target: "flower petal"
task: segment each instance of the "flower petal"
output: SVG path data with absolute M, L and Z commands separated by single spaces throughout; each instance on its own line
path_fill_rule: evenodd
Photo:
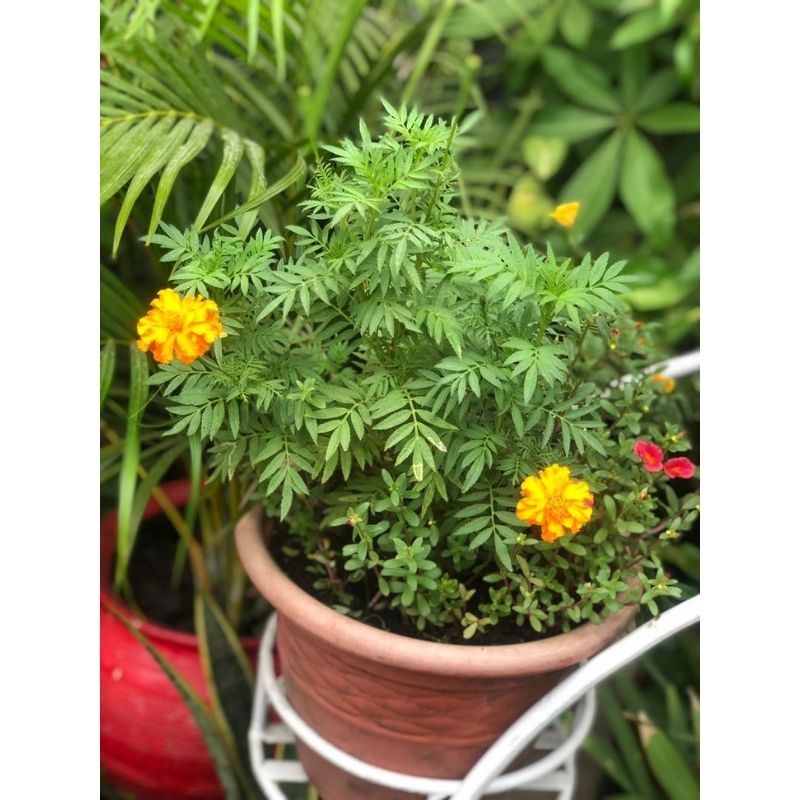
M 668 460 L 664 466 L 665 473 L 671 478 L 679 478 L 688 479 L 694 476 L 696 467 L 687 457 L 677 457 Z
M 650 472 L 657 472 L 661 470 L 663 466 L 663 451 L 654 443 L 642 440 L 637 440 L 634 445 L 633 450 L 634 454 L 642 460 L 644 468 Z

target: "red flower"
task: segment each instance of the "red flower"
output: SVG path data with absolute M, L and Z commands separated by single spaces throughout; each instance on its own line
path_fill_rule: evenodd
M 676 457 L 668 460 L 664 465 L 664 470 L 670 478 L 680 478 L 687 479 L 693 477 L 695 472 L 695 467 L 689 459 L 684 457 Z
M 633 450 L 635 455 L 642 459 L 644 467 L 648 472 L 657 472 L 661 470 L 663 466 L 663 452 L 660 447 L 651 442 L 647 442 L 642 440 L 636 440 Z

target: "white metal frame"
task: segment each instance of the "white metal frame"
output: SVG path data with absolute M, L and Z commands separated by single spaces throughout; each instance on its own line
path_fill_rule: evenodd
M 427 796 L 429 800 L 477 800 L 483 796 L 516 789 L 556 792 L 559 800 L 570 800 L 576 780 L 575 755 L 591 728 L 595 712 L 594 688 L 597 684 L 673 634 L 700 620 L 700 595 L 685 601 L 635 630 L 580 666 L 507 729 L 461 780 L 445 780 L 402 774 L 367 763 L 341 750 L 314 731 L 294 710 L 285 695 L 282 679 L 275 675 L 273 657 L 277 619 L 275 613 L 270 617 L 261 644 L 248 738 L 251 764 L 255 777 L 269 800 L 288 800 L 278 784 L 285 783 L 307 783 L 308 779 L 300 762 L 278 760 L 265 756 L 264 746 L 293 743 L 298 739 L 321 756 L 351 774 L 373 783 Z M 699 350 L 673 359 L 661 366 L 660 373 L 670 377 L 679 377 L 699 371 Z M 510 763 L 530 746 L 548 753 L 525 767 L 503 774 Z M 567 732 L 558 720 L 571 706 L 574 710 L 571 728 Z M 269 723 L 266 717 L 271 706 L 280 716 L 282 723 Z

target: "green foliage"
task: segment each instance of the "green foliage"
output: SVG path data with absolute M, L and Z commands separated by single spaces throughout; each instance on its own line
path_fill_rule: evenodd
M 514 227 L 537 241 L 553 224 L 548 215 L 557 202 L 580 201 L 581 211 L 567 241 L 555 230 L 552 243 L 561 252 L 610 249 L 616 258 L 625 257 L 648 284 L 630 297 L 632 308 L 643 313 L 666 309 L 665 334 L 674 341 L 696 330 L 698 301 L 699 185 L 699 9 L 696 0 L 650 3 L 620 3 L 601 0 L 553 0 L 476 2 L 459 4 L 445 30 L 442 53 L 427 83 L 432 89 L 416 98 L 426 108 L 446 109 L 455 106 L 462 94 L 446 52 L 464 63 L 470 52 L 485 54 L 489 62 L 477 74 L 470 96 L 470 139 L 461 155 L 463 208 L 493 218 L 506 210 Z
M 330 4 L 314 0 L 263 4 L 241 0 L 140 2 L 105 0 L 101 5 L 103 68 L 101 72 L 101 203 L 119 198 L 112 248 L 116 254 L 132 212 L 149 205 L 149 222 L 143 225 L 149 242 L 166 212 L 199 228 L 215 226 L 214 211 L 222 219 L 239 215 L 239 233 L 245 238 L 259 217 L 273 226 L 281 207 L 274 204 L 277 184 L 292 176 L 279 191 L 285 191 L 306 174 L 304 158 L 328 132 L 348 127 L 386 74 L 398 52 L 416 42 L 427 20 L 400 23 L 361 0 Z
M 631 282 L 620 263 L 587 255 L 577 263 L 521 246 L 504 226 L 463 217 L 452 207 L 460 172 L 453 156 L 455 126 L 386 103 L 385 133 L 375 141 L 362 123 L 359 141 L 325 147 L 331 158 L 317 166 L 302 226 L 289 226 L 283 239 L 262 231 L 249 238 L 224 225 L 210 237 L 165 226 L 159 236 L 176 288 L 216 300 L 225 333 L 206 356 L 188 365 L 172 362 L 149 378 L 157 397 L 174 417 L 168 435 L 198 437 L 207 448 L 212 479 L 252 483 L 257 496 L 284 521 L 315 577 L 318 590 L 356 616 L 396 609 L 418 627 L 457 626 L 469 637 L 496 625 L 527 625 L 535 632 L 558 630 L 617 611 L 625 597 L 638 599 L 656 613 L 656 599 L 679 594 L 657 555 L 660 540 L 679 538 L 696 516 L 696 494 L 679 499 L 661 487 L 666 477 L 645 472 L 631 451 L 636 437 L 650 438 L 672 454 L 688 448 L 672 400 L 640 370 L 652 361 L 647 331 L 633 324 L 619 298 Z M 520 481 L 552 463 L 568 464 L 575 476 L 588 481 L 598 501 L 591 525 L 548 544 L 514 515 Z
M 620 796 L 643 798 L 647 800 L 681 800 L 699 797 L 700 741 L 700 703 L 697 691 L 697 670 L 699 642 L 696 632 L 691 631 L 658 649 L 658 662 L 663 668 L 657 668 L 653 656 L 645 660 L 647 682 L 635 681 L 624 675 L 616 676 L 609 686 L 598 689 L 601 713 L 611 732 L 610 739 L 592 733 L 585 742 L 587 752 L 625 794 Z

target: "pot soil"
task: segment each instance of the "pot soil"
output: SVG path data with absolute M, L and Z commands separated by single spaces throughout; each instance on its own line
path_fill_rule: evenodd
M 180 800 L 187 798 L 221 800 L 225 797 L 200 731 L 183 699 L 159 665 L 112 613 L 113 609 L 135 625 L 176 668 L 204 701 L 208 702 L 209 694 L 202 669 L 198 641 L 194 635 L 142 619 L 112 594 L 113 568 L 117 527 L 116 513 L 104 517 L 101 523 L 100 663 L 101 717 L 100 733 L 101 769 L 110 788 L 134 793 L 138 800 Z M 179 480 L 163 484 L 161 488 L 173 504 L 181 508 L 189 501 L 189 481 Z M 160 505 L 152 498 L 144 511 L 143 520 L 149 520 L 161 515 Z M 254 664 L 257 657 L 258 639 L 248 638 L 241 642 Z
M 520 644 L 483 646 L 433 643 L 383 631 L 337 613 L 302 590 L 282 572 L 270 554 L 262 534 L 262 511 L 256 507 L 241 519 L 236 530 L 236 542 L 243 565 L 255 586 L 278 612 L 277 645 L 288 699 L 302 718 L 322 736 L 341 749 L 369 763 L 392 770 L 429 777 L 453 779 L 463 777 L 500 734 L 528 708 L 555 686 L 570 670 L 611 643 L 635 617 L 636 607 L 627 607 L 597 625 L 588 623 L 566 634 Z M 310 778 L 325 800 L 416 800 L 419 796 L 383 788 L 348 775 L 298 743 L 299 756 Z

